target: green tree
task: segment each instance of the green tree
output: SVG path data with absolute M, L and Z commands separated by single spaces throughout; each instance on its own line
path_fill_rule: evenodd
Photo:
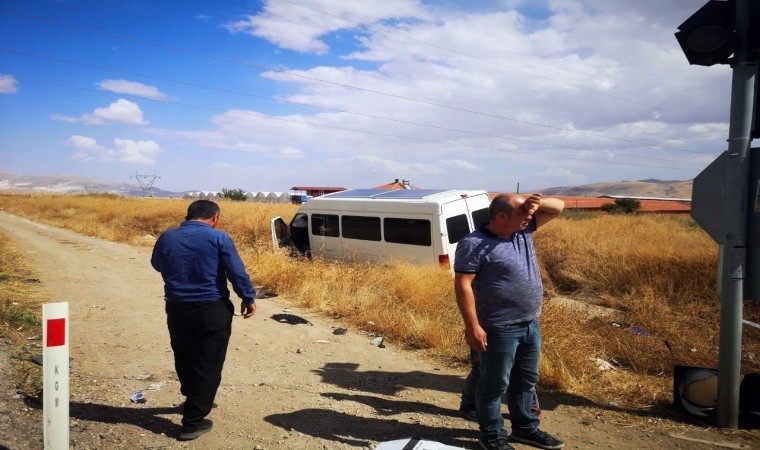
M 614 203 L 602 205 L 601 209 L 611 214 L 634 214 L 638 213 L 641 207 L 641 204 L 639 200 L 628 198 L 623 198 L 619 199 L 616 199 Z
M 236 201 L 246 201 L 246 192 L 241 189 L 236 189 L 222 188 L 221 193 L 221 197 L 231 200 Z

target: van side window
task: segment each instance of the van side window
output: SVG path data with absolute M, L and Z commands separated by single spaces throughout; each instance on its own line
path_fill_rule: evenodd
M 339 224 L 337 215 L 312 214 L 311 231 L 313 235 L 317 235 L 333 237 L 339 237 Z
M 467 216 L 464 213 L 459 215 L 450 217 L 446 219 L 446 223 L 448 239 L 450 244 L 456 243 L 470 232 Z
M 342 230 L 342 235 L 344 238 L 365 240 L 374 241 L 381 241 L 380 217 L 352 216 L 344 215 L 341 220 Z
M 490 217 L 488 208 L 481 208 L 483 209 L 476 210 L 472 212 L 472 216 L 473 222 L 475 229 L 476 229 L 485 224 L 490 222 Z
M 383 220 L 384 232 L 385 242 L 426 246 L 431 246 L 431 222 L 428 220 L 416 219 L 386 218 Z

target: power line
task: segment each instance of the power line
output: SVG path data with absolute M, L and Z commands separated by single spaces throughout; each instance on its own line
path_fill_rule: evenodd
M 587 87 L 570 83 L 541 74 L 527 71 L 516 67 L 504 65 L 494 61 L 438 45 L 388 31 L 382 28 L 374 28 L 379 32 L 431 47 L 482 62 L 488 63 L 504 69 L 510 70 L 534 77 L 537 77 L 570 87 L 590 92 L 640 106 L 650 108 L 655 111 L 664 109 L 656 107 L 652 105 L 622 97 Z M 319 13 L 340 19 L 357 25 L 364 26 L 364 23 L 352 20 L 339 15 L 305 5 L 299 3 L 291 0 L 275 0 L 293 5 Z M 688 118 L 698 120 L 698 118 L 685 114 L 673 111 L 668 112 Z
M 157 47 L 239 65 L 257 68 L 296 77 L 375 94 L 457 111 L 503 120 L 562 131 L 635 144 L 649 147 L 674 150 L 692 153 L 699 153 L 680 148 L 629 139 L 612 137 L 592 132 L 561 127 L 504 116 L 477 111 L 443 104 L 384 92 L 326 80 L 301 74 L 297 74 L 289 71 L 255 64 L 233 59 L 221 57 L 205 53 L 161 43 L 146 40 L 78 25 L 7 10 L 0 8 L 0 13 L 8 14 L 94 33 L 131 41 L 138 43 Z
M 398 135 L 367 130 L 362 130 L 284 118 L 269 116 L 251 111 L 229 110 L 185 103 L 176 101 L 163 100 L 132 94 L 119 94 L 124 96 L 194 108 L 219 112 L 236 114 L 285 122 L 351 132 L 422 142 L 443 144 L 447 145 L 493 151 L 504 153 L 516 153 L 537 156 L 532 152 L 517 150 L 506 150 L 498 148 L 431 139 Z M 638 167 L 642 167 L 688 171 L 693 171 L 693 169 L 678 167 L 660 166 L 589 159 L 573 157 L 563 155 L 543 154 L 543 156 L 566 160 L 572 160 L 605 164 Z M 17 79 L 31 82 L 86 91 L 101 93 L 108 93 L 100 90 L 41 80 L 37 80 L 24 77 L 17 77 Z
M 670 159 L 627 154 L 623 152 L 617 152 L 610 150 L 596 150 L 559 144 L 555 144 L 520 138 L 493 135 L 493 134 L 458 129 L 438 125 L 421 123 L 399 119 L 320 106 L 307 103 L 283 100 L 242 91 L 226 89 L 205 85 L 143 74 L 141 73 L 75 61 L 24 52 L 12 49 L 0 48 L 0 51 L 63 63 L 91 68 L 168 82 L 199 88 L 254 97 L 280 103 L 284 103 L 330 111 L 413 125 L 492 138 L 541 145 L 556 148 L 560 148 L 583 151 L 608 155 L 611 154 L 633 158 L 668 162 L 685 163 L 681 161 Z M 699 164 L 686 162 L 686 164 Z M 701 154 L 700 152 L 691 152 Z

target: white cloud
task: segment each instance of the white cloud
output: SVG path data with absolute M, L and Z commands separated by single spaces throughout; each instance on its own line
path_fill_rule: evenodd
M 163 151 L 155 141 L 137 141 L 121 139 L 114 139 L 115 150 L 119 156 L 119 161 L 129 163 L 147 165 L 151 165 L 155 163 L 155 158 L 159 152 Z
M 428 7 L 417 1 L 349 2 L 334 0 L 307 0 L 296 2 L 266 1 L 261 12 L 227 25 L 228 30 L 266 39 L 284 49 L 322 54 L 320 58 L 298 60 L 298 70 L 267 72 L 261 75 L 276 86 L 281 99 L 330 109 L 334 111 L 306 108 L 278 116 L 265 106 L 234 109 L 213 116 L 207 129 L 150 131 L 192 140 L 195 145 L 240 152 L 240 159 L 255 158 L 256 164 L 296 157 L 302 159 L 275 176 L 315 173 L 338 178 L 338 184 L 366 186 L 369 177 L 410 179 L 415 185 L 499 189 L 529 180 L 536 186 L 566 185 L 588 181 L 657 177 L 682 180 L 697 174 L 705 157 L 692 152 L 717 152 L 726 140 L 730 78 L 729 67 L 696 68 L 688 65 L 673 36 L 677 25 L 697 9 L 675 1 L 645 0 L 638 2 L 610 2 L 606 0 L 497 0 L 486 7 L 460 2 L 434 2 Z M 281 52 L 280 67 L 289 66 L 288 52 Z
M 49 118 L 53 120 L 65 122 L 74 123 L 80 122 L 80 119 L 63 115 L 64 114 L 57 113 L 49 116 Z
M 114 152 L 111 150 L 97 143 L 97 142 L 94 138 L 78 135 L 73 135 L 63 142 L 69 146 L 74 147 L 75 151 L 71 157 L 76 160 L 83 160 L 87 161 L 96 159 L 104 161 L 114 161 Z
M 102 81 L 98 84 L 99 88 L 105 91 L 121 94 L 133 95 L 150 99 L 159 100 L 164 100 L 168 99 L 168 96 L 160 91 L 157 87 L 143 84 L 138 82 L 134 82 L 121 79 L 107 79 Z
M 298 149 L 291 147 L 285 147 L 279 151 L 279 155 L 284 158 L 291 159 L 300 159 L 305 157 L 304 152 Z
M 573 185 L 582 184 L 588 182 L 587 177 L 583 175 L 575 173 L 567 169 L 563 168 L 559 168 L 555 167 L 544 171 L 538 176 L 557 180 L 565 184 L 569 185 Z
M 12 75 L 4 74 L 0 74 L 0 94 L 15 94 L 18 90 L 18 82 L 16 78 Z
M 234 166 L 224 161 L 220 161 L 222 162 L 217 162 L 212 164 L 211 166 L 212 168 L 225 170 L 228 169 L 232 169 Z
M 328 45 L 319 38 L 329 33 L 341 30 L 349 30 L 382 20 L 403 17 L 419 17 L 427 14 L 418 0 L 375 0 L 360 2 L 333 0 L 328 1 L 306 0 L 297 4 L 270 0 L 265 3 L 263 12 L 258 15 L 250 15 L 243 19 L 226 24 L 225 28 L 234 33 L 245 33 L 266 39 L 284 48 L 304 52 L 323 54 L 329 50 Z
M 68 146 L 75 147 L 75 152 L 71 155 L 72 159 L 88 161 L 95 160 L 110 162 L 116 161 L 124 163 L 147 165 L 151 165 L 155 163 L 155 158 L 159 152 L 163 151 L 155 141 L 137 141 L 117 138 L 113 140 L 114 148 L 108 148 L 102 145 L 98 144 L 94 138 L 78 135 L 73 135 L 63 142 Z
M 479 172 L 483 170 L 479 166 L 468 161 L 460 160 L 441 160 L 441 164 L 455 169 Z
M 68 116 L 58 113 L 48 116 L 54 120 L 76 123 L 85 123 L 91 125 L 118 124 L 135 125 L 146 125 L 150 123 L 143 119 L 143 114 L 138 104 L 124 99 L 120 99 L 106 107 L 102 108 L 97 108 L 91 113 L 87 113 L 77 118 Z

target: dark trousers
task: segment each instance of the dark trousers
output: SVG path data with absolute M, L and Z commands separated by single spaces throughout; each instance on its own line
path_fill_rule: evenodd
M 219 386 L 231 331 L 232 318 L 234 313 L 234 306 L 228 298 L 216 301 L 204 302 L 166 302 L 167 323 L 175 361 L 175 368 L 181 385 L 180 391 L 187 398 L 184 404 L 182 424 L 185 431 L 193 431 L 210 412 Z

